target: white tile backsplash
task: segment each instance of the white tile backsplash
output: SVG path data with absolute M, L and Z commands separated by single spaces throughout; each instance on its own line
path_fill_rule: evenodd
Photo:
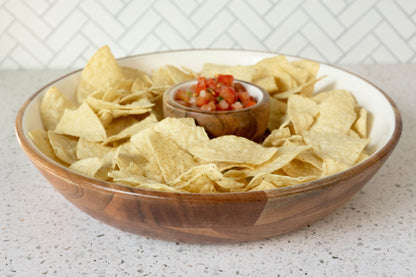
M 93 52 L 105 44 L 109 45 L 116 57 L 158 51 L 199 48 L 222 48 L 260 50 L 295 55 L 335 64 L 402 63 L 416 63 L 416 0 L 368 0 L 364 1 L 326 0 L 283 0 L 279 1 L 265 0 L 252 1 L 248 0 L 212 0 L 208 1 L 190 0 L 160 0 L 156 1 L 138 0 L 111 1 L 85 0 L 72 1 L 58 0 L 54 1 L 38 0 L 33 1 L 13 0 L 1 0 L 0 5 L 0 69 L 15 68 L 76 68 L 83 66 Z

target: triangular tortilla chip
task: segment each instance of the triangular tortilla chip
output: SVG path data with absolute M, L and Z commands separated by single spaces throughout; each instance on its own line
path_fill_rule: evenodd
M 48 131 L 48 134 L 49 140 L 56 155 L 59 158 L 63 161 L 69 164 L 71 164 L 77 161 L 76 152 L 77 145 L 78 141 L 72 137 L 70 137 L 63 135 L 58 134 L 52 131 Z
M 28 136 L 39 150 L 45 155 L 51 159 L 61 164 L 63 164 L 63 163 L 56 155 L 49 141 L 48 134 L 48 132 L 44 130 L 40 129 L 35 129 L 35 130 L 28 132 Z
M 289 117 L 293 124 L 294 129 L 296 134 L 301 134 L 305 131 L 308 130 L 313 123 L 315 118 L 319 112 L 319 108 L 317 104 L 312 100 L 306 97 L 298 95 L 291 95 L 288 100 L 288 105 L 287 112 Z
M 62 94 L 57 88 L 53 86 L 47 90 L 45 94 L 42 99 L 40 106 L 40 113 L 43 125 L 46 130 L 54 130 L 56 126 L 63 114 L 66 108 L 72 110 L 76 109 L 76 105 L 66 98 Z
M 93 141 L 102 141 L 106 139 L 106 132 L 100 120 L 91 108 L 85 102 L 77 109 L 72 111 L 66 109 L 61 119 L 58 123 L 56 127 L 55 132 L 59 134 L 63 134 L 80 137 L 83 137 L 88 140 Z
M 104 46 L 97 51 L 91 58 L 82 72 L 80 84 L 77 91 L 77 97 L 80 104 L 89 94 L 95 91 L 100 90 L 104 91 L 110 87 L 117 88 L 123 88 L 125 84 L 122 82 L 126 80 L 120 67 L 111 52 L 108 46 Z
M 311 131 L 313 130 L 306 132 L 303 134 L 305 142 L 312 146 L 315 152 L 323 159 L 329 158 L 346 165 L 351 166 L 354 164 L 359 157 L 361 153 L 369 142 L 369 139 L 362 139 L 358 137 L 354 137 L 344 134 L 336 132 L 331 132 Z
M 191 155 L 186 152 L 179 147 L 175 142 L 157 132 L 152 132 L 148 137 L 149 142 L 151 146 L 165 181 L 168 183 L 197 164 Z

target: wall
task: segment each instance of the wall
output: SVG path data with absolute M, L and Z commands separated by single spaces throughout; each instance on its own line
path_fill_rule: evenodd
M 0 0 L 0 69 L 15 68 L 76 68 L 84 66 L 86 61 L 99 47 L 108 44 L 116 57 L 142 53 L 174 49 L 211 48 L 252 49 L 295 55 L 335 64 L 412 63 L 416 62 L 416 0 L 371 0 L 361 1 L 339 0 L 323 0 L 315 1 L 285 0 L 281 1 L 271 0 L 206 0 L 106 1 Z

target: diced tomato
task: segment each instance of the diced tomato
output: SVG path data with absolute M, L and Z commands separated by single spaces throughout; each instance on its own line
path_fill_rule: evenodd
M 236 100 L 236 94 L 233 88 L 229 87 L 222 87 L 220 92 L 220 96 L 227 102 L 230 104 L 233 104 Z
M 256 104 L 257 100 L 248 94 L 244 85 L 238 82 L 234 82 L 234 77 L 231 75 L 224 75 L 220 74 L 215 78 L 198 77 L 196 84 L 193 85 L 186 89 L 178 90 L 175 96 L 175 101 L 184 106 L 195 108 L 205 111 L 214 111 L 219 110 L 223 111 L 230 110 L 236 110 L 250 107 Z
M 246 90 L 245 88 L 241 83 L 235 82 L 233 86 L 235 91 L 238 93 L 241 92 L 245 92 Z
M 206 80 L 206 78 L 202 77 L 198 77 L 195 91 L 198 95 L 200 92 L 200 91 L 205 90 L 207 89 Z
M 209 99 L 207 100 L 210 101 L 215 101 L 215 97 L 213 93 L 209 92 L 208 93 L 208 89 L 206 95 L 205 93 L 205 98 Z
M 208 78 L 206 84 L 207 82 L 207 86 L 213 89 L 215 89 L 217 86 L 217 80 L 213 78 Z
M 208 103 L 209 102 L 211 102 L 208 99 L 208 98 L 201 96 L 200 96 L 196 97 L 196 99 L 195 104 L 199 107 L 200 107 Z
M 190 97 L 186 91 L 184 90 L 179 90 L 176 92 L 175 99 L 177 100 L 181 100 L 187 102 L 189 102 L 190 98 Z
M 232 86 L 233 82 L 234 82 L 234 78 L 233 75 L 225 75 L 219 74 L 217 77 L 217 79 L 218 83 L 223 84 L 225 86 Z
M 250 96 L 247 91 L 239 91 L 237 95 L 238 96 L 238 100 L 240 100 L 240 102 L 244 103 L 248 101 L 250 101 Z
M 256 103 L 256 102 L 249 100 L 251 101 L 249 101 L 245 103 L 244 102 L 244 107 L 247 108 L 255 105 Z
M 214 102 L 215 101 L 211 101 L 201 107 L 201 110 L 204 111 L 214 111 L 216 110 L 216 106 Z

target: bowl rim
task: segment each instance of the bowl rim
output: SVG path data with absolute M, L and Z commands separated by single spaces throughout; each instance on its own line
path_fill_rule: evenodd
M 385 98 L 393 109 L 395 122 L 394 131 L 386 143 L 380 148 L 363 161 L 345 170 L 338 173 L 307 182 L 291 186 L 259 191 L 212 193 L 169 192 L 138 188 L 88 177 L 73 171 L 66 167 L 59 164 L 46 156 L 31 143 L 29 138 L 23 129 L 23 119 L 26 111 L 30 103 L 42 92 L 57 82 L 77 73 L 83 70 L 83 68 L 72 71 L 48 83 L 40 88 L 25 101 L 19 110 L 15 122 L 15 133 L 18 141 L 22 149 L 32 162 L 36 165 L 35 161 L 41 165 L 54 175 L 63 178 L 77 186 L 87 186 L 92 189 L 97 190 L 105 190 L 130 195 L 153 198 L 170 199 L 180 199 L 189 201 L 210 200 L 222 200 L 235 201 L 239 199 L 246 201 L 257 201 L 265 197 L 283 197 L 293 195 L 298 193 L 321 189 L 325 189 L 335 182 L 341 182 L 369 167 L 381 160 L 390 154 L 397 144 L 400 138 L 402 130 L 402 119 L 397 106 L 390 96 L 372 82 L 357 74 L 344 69 L 339 66 L 317 61 L 299 56 L 290 55 L 265 51 L 232 49 L 221 49 L 183 49 L 153 52 L 141 54 L 131 55 L 116 59 L 118 61 L 145 56 L 181 52 L 199 52 L 203 51 L 224 52 L 243 52 L 255 54 L 282 55 L 293 58 L 310 60 L 342 71 L 357 77 L 377 89 Z
M 179 87 L 183 86 L 188 83 L 192 83 L 198 80 L 197 79 L 193 79 L 187 81 L 181 82 L 169 87 L 164 93 L 164 99 L 163 104 L 170 105 L 174 107 L 182 110 L 191 112 L 196 113 L 211 115 L 221 115 L 233 113 L 243 113 L 253 109 L 258 108 L 260 104 L 268 103 L 270 99 L 269 93 L 268 93 L 262 88 L 253 83 L 237 79 L 233 80 L 240 83 L 246 85 L 251 86 L 259 90 L 262 96 L 260 100 L 254 105 L 250 107 L 244 108 L 238 110 L 210 111 L 204 111 L 181 105 L 173 99 L 173 92 Z M 166 99 L 165 96 L 169 96 Z

